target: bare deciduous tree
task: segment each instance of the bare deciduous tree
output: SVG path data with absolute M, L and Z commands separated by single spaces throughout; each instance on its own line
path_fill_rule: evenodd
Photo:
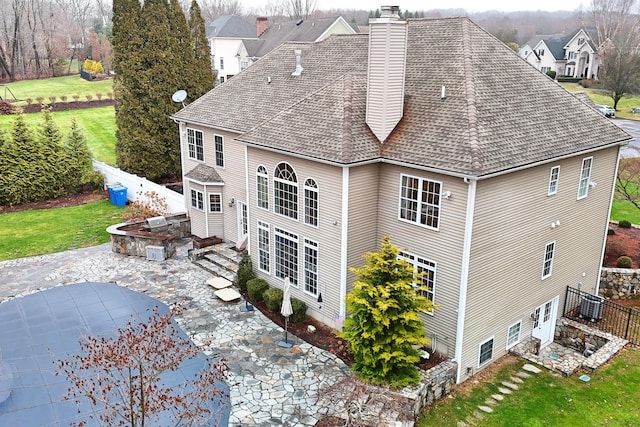
M 284 9 L 291 19 L 307 19 L 313 16 L 316 11 L 317 5 L 317 0 L 283 0 L 284 4 Z
M 243 7 L 240 0 L 204 0 L 201 4 L 201 11 L 205 21 L 210 21 L 215 19 L 220 16 L 227 15 L 241 15 L 243 12 Z
M 115 337 L 83 337 L 80 341 L 82 354 L 57 361 L 59 372 L 65 375 L 71 384 L 67 395 L 79 404 L 86 398 L 96 409 L 97 415 L 89 415 L 89 418 L 96 419 L 101 425 L 139 427 L 146 425 L 156 425 L 164 416 L 164 424 L 168 422 L 167 415 L 171 413 L 172 425 L 191 426 L 201 426 L 214 415 L 212 409 L 218 406 L 227 393 L 219 387 L 226 376 L 227 368 L 224 360 L 209 364 L 192 380 L 178 385 L 166 385 L 160 378 L 165 371 L 176 371 L 184 360 L 191 359 L 199 355 L 199 349 L 185 337 L 181 336 L 172 322 L 173 311 L 161 316 L 157 306 L 147 323 L 134 325 L 130 321 L 124 328 L 119 328 Z M 86 420 L 76 424 L 80 426 L 86 425 Z
M 627 200 L 633 204 L 636 208 L 640 209 L 640 158 L 622 158 L 619 163 L 616 185 L 616 196 Z

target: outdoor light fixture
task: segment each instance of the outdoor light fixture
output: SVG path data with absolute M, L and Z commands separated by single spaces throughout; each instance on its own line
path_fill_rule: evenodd
M 228 203 L 229 208 L 230 207 L 233 207 L 235 204 L 235 199 L 233 198 L 231 198 Z

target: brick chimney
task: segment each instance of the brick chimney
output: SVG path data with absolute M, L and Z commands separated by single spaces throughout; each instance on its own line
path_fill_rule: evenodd
M 256 18 L 257 35 L 258 39 L 268 28 L 268 18 L 264 16 L 260 16 Z
M 383 144 L 403 116 L 404 88 L 406 61 L 407 37 L 407 22 L 399 18 L 399 6 L 382 6 L 380 18 L 370 18 L 368 72 L 367 91 L 366 122 L 379 141 Z

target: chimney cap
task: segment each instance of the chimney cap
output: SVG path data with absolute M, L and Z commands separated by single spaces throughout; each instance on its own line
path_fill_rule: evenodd
M 381 6 L 381 17 L 397 17 L 399 18 L 400 7 L 396 5 L 392 5 L 394 6 Z

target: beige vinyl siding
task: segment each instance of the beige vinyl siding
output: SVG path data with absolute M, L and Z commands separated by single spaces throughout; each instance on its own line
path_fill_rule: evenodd
M 308 307 L 307 314 L 333 327 L 335 315 L 339 312 L 341 229 L 341 202 L 342 168 L 327 165 L 248 147 L 249 199 L 248 207 L 249 211 L 250 249 L 254 270 L 258 276 L 268 281 L 270 286 L 282 288 L 284 282 L 275 276 L 275 227 L 280 228 L 298 236 L 298 288 L 292 288 L 292 296 L 305 302 Z M 288 162 L 295 171 L 298 184 L 298 220 L 273 213 L 273 181 L 275 167 L 281 162 Z M 318 290 L 322 295 L 323 301 L 322 306 L 317 302 L 317 298 L 304 291 L 304 239 L 308 239 L 318 244 Z M 313 178 L 318 186 L 319 213 L 317 227 L 304 223 L 304 183 L 307 178 Z M 270 244 L 271 262 L 270 275 L 258 270 L 257 227 L 258 220 L 268 223 L 270 227 Z M 265 166 L 269 174 L 269 211 L 257 207 L 256 172 L 259 165 Z
M 530 317 L 535 308 L 559 295 L 558 317 L 562 315 L 566 285 L 575 286 L 580 282 L 584 291 L 594 292 L 598 284 L 603 242 L 606 236 L 607 218 L 612 188 L 614 182 L 618 148 L 614 147 L 593 155 L 591 179 L 598 187 L 590 188 L 587 197 L 577 201 L 577 196 L 582 160 L 591 155 L 583 155 L 480 182 L 478 186 L 470 259 L 470 265 L 461 371 L 464 375 L 466 367 L 477 367 L 478 344 L 494 335 L 494 360 L 505 353 L 508 326 L 522 318 L 522 339 L 530 337 L 532 324 Z M 542 280 L 542 273 L 545 245 L 555 241 L 552 275 Z M 553 166 L 561 166 L 557 194 L 547 196 L 550 171 Z M 560 220 L 560 225 L 552 229 L 551 224 Z
M 368 87 L 367 94 L 366 122 L 379 140 L 384 141 L 395 127 L 403 115 L 405 69 L 406 65 L 407 26 L 406 21 L 395 21 L 386 23 L 370 23 Z
M 209 155 L 207 152 L 207 140 L 206 138 L 207 128 L 200 126 L 198 126 L 187 123 L 184 127 L 184 133 L 181 137 L 181 154 L 183 161 L 182 170 L 183 168 L 183 174 L 186 174 L 200 164 L 206 164 L 211 165 L 209 162 L 213 160 L 215 165 L 215 158 L 209 159 Z M 203 134 L 204 162 L 198 161 L 189 157 L 187 129 L 192 129 L 204 132 Z
M 378 216 L 379 180 L 380 164 L 373 164 L 364 166 L 349 168 L 349 193 L 347 267 L 360 267 L 364 265 L 364 254 L 379 249 L 380 243 L 377 232 L 378 224 Z M 347 276 L 347 293 L 351 290 L 355 277 L 350 271 Z
M 438 350 L 452 357 L 454 357 L 462 250 L 464 233 L 466 205 L 468 186 L 462 179 L 405 168 L 384 163 L 381 167 L 380 182 L 380 194 L 378 206 L 379 219 L 377 242 L 385 235 L 390 235 L 393 243 L 402 249 L 429 260 L 437 264 L 435 291 L 435 302 L 441 306 L 433 315 L 423 315 L 428 334 L 435 334 Z M 442 191 L 450 191 L 452 196 L 448 199 L 442 198 L 439 227 L 438 231 L 405 221 L 399 220 L 399 207 L 401 178 L 401 174 L 442 182 Z
M 193 189 L 202 192 L 205 198 L 204 191 L 204 187 L 201 185 L 190 181 L 186 181 L 185 196 L 187 203 L 189 215 L 191 219 L 191 233 L 198 237 L 207 237 L 205 220 L 206 218 L 206 213 L 191 206 L 191 189 Z
M 208 225 L 208 232 L 209 236 L 216 236 L 220 237 L 224 236 L 224 220 L 226 211 L 231 210 L 235 212 L 235 208 L 230 208 L 224 198 L 224 186 L 207 185 L 206 188 L 205 201 Z M 221 194 L 222 198 L 221 202 L 222 204 L 222 212 L 210 212 L 209 194 Z

